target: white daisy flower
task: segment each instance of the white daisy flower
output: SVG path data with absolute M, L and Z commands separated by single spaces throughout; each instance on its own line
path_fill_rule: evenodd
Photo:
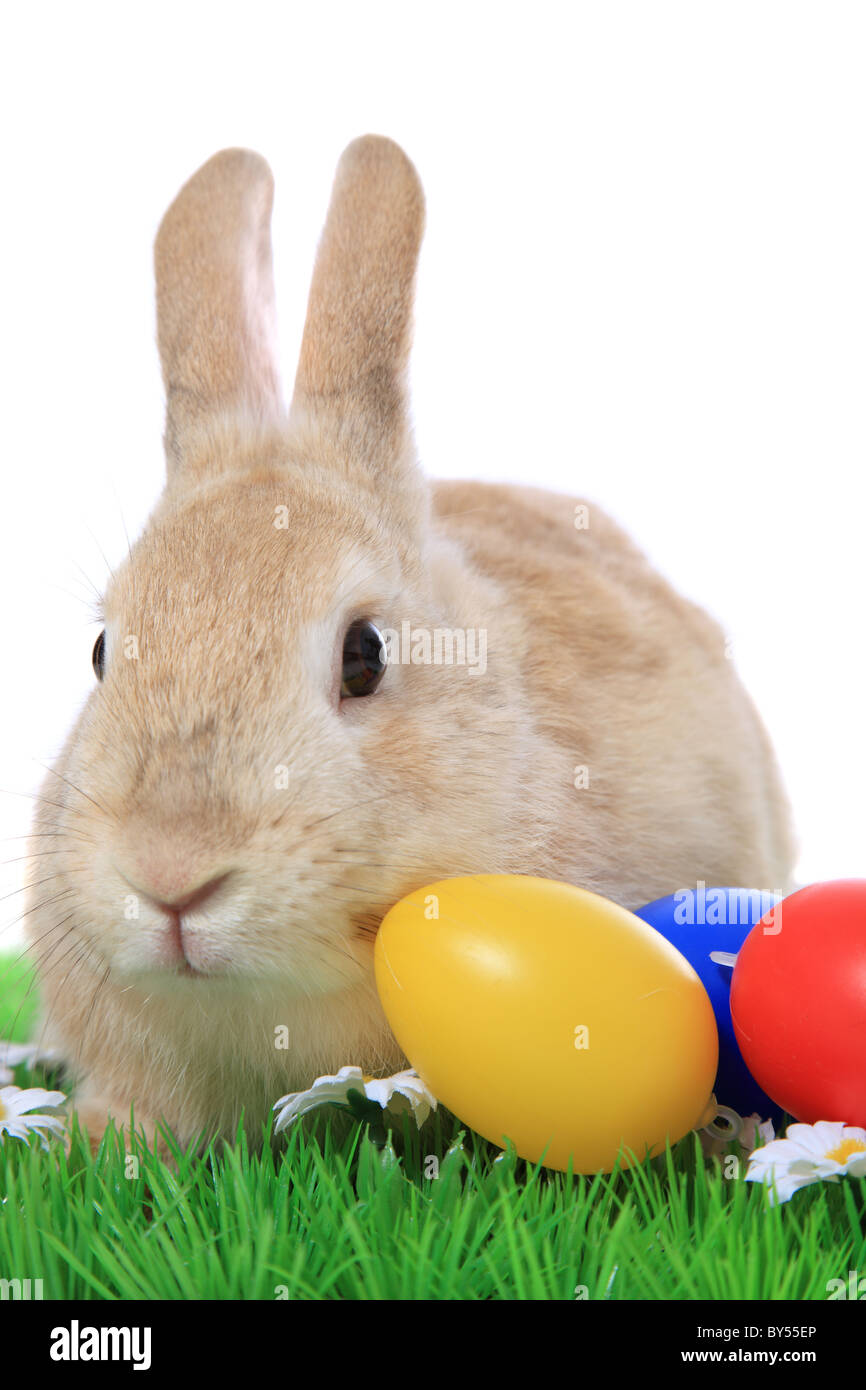
M 365 1078 L 364 1091 L 368 1099 L 377 1102 L 391 1114 L 411 1113 L 420 1129 L 433 1109 L 437 1109 L 437 1100 L 414 1070 L 409 1069 L 386 1078 Z
M 757 1147 L 759 1138 L 763 1141 L 764 1147 L 776 1139 L 775 1130 L 771 1119 L 762 1122 L 760 1117 L 756 1112 L 749 1116 L 741 1119 L 741 1130 L 738 1136 L 738 1143 L 751 1154 Z
M 787 1201 L 800 1188 L 822 1180 L 837 1182 L 843 1175 L 866 1176 L 866 1129 L 846 1126 L 841 1122 L 822 1121 L 812 1125 L 799 1123 L 789 1126 L 785 1138 L 772 1141 L 750 1155 L 750 1166 L 745 1180 L 764 1182 L 768 1187 L 771 1204 Z
M 348 1105 L 348 1092 L 353 1089 L 391 1114 L 412 1112 L 419 1129 L 438 1103 L 414 1070 L 406 1070 L 386 1078 L 376 1078 L 365 1076 L 359 1067 L 345 1066 L 334 1076 L 327 1075 L 317 1078 L 308 1090 L 281 1097 L 273 1107 L 278 1114 L 274 1129 L 275 1134 L 286 1128 L 301 1115 L 318 1106 L 329 1103 Z
M 37 1133 L 44 1149 L 48 1147 L 46 1131 L 61 1139 L 65 1135 L 64 1120 L 58 1116 L 31 1112 L 37 1105 L 57 1106 L 65 1103 L 66 1097 L 62 1092 L 35 1088 L 22 1089 L 11 1085 L 0 1088 L 0 1142 L 7 1134 L 12 1137 L 26 1140 L 30 1132 Z
M 52 1066 L 62 1061 L 60 1050 L 35 1043 L 17 1043 L 0 1039 L 0 1071 L 5 1074 L 9 1068 L 13 1068 L 26 1062 L 30 1069 L 40 1065 Z

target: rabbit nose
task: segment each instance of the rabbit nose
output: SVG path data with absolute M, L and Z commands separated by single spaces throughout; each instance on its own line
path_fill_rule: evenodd
M 167 912 L 179 915 L 192 909 L 200 906 L 218 890 L 229 876 L 227 871 L 210 878 L 206 881 L 193 889 L 169 898 L 155 896 L 151 891 L 148 895 L 154 904 Z
M 213 896 L 231 875 L 231 870 L 223 870 L 202 876 L 197 880 L 192 874 L 162 871 L 159 866 L 149 866 L 149 872 L 131 873 L 120 867 L 119 872 L 133 889 L 163 911 L 178 917 L 183 913 L 199 907 Z

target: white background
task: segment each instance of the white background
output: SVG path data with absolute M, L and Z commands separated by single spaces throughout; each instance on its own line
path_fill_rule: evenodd
M 592 497 L 619 518 L 677 585 L 720 618 L 778 749 L 801 833 L 800 880 L 864 874 L 864 392 L 866 345 L 866 11 L 861 4 L 827 3 L 461 3 L 157 3 L 120 5 L 77 3 L 4 8 L 0 84 L 4 503 L 0 520 L 4 668 L 0 816 L 4 893 L 13 893 L 32 794 L 90 685 L 93 595 L 142 523 L 161 486 L 162 395 L 154 340 L 151 244 L 160 216 L 184 180 L 219 147 L 246 144 L 265 154 L 277 176 L 274 239 L 285 387 L 291 388 L 312 262 L 336 160 L 347 141 L 368 130 L 395 137 L 415 161 L 427 189 L 428 225 L 420 272 L 413 378 L 417 441 L 428 473 L 532 481 Z M 2 902 L 7 923 L 21 910 L 15 895 Z

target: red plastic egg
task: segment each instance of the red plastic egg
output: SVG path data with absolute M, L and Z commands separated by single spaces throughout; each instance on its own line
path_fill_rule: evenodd
M 782 900 L 754 926 L 738 954 L 731 987 L 731 1012 L 737 1041 L 747 1066 L 758 1084 L 780 1105 L 799 1120 L 810 1123 L 828 1119 L 866 1128 L 866 880 L 842 880 L 811 885 Z

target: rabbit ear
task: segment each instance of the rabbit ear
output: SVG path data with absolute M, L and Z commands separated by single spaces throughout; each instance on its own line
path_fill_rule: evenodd
M 412 446 L 405 379 L 410 342 L 414 278 L 424 221 L 424 194 L 412 163 L 395 142 L 370 134 L 351 143 L 341 157 L 315 265 L 290 417 L 296 427 L 310 426 L 326 437 L 336 456 L 362 460 L 376 477 L 405 461 Z
M 162 220 L 155 242 L 157 336 L 167 400 L 165 442 L 170 476 L 179 463 L 191 433 L 215 412 L 241 410 L 257 418 L 279 416 L 283 411 L 276 361 L 274 298 L 270 228 L 274 178 L 261 156 L 245 149 L 226 149 L 213 156 L 182 188 Z

